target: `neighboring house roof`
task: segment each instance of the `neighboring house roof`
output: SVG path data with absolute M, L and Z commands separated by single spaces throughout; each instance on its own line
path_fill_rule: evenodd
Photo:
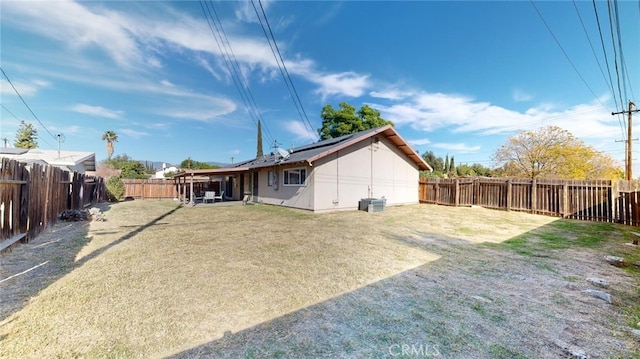
M 0 157 L 4 157 L 27 163 L 35 163 L 33 162 L 43 163 L 69 170 L 76 170 L 80 169 L 83 171 L 95 171 L 96 167 L 95 153 L 91 152 L 64 151 L 36 149 L 28 149 L 30 150 L 11 148 L 2 148 L 0 151 Z
M 174 176 L 179 177 L 193 174 L 198 175 L 230 173 L 242 172 L 257 168 L 270 167 L 275 165 L 300 163 L 305 162 L 311 163 L 366 139 L 376 136 L 384 136 L 409 158 L 413 162 L 417 165 L 420 170 L 425 170 L 432 171 L 432 169 L 424 160 L 398 133 L 391 125 L 381 127 L 377 128 L 326 140 L 295 148 L 289 151 L 283 150 L 257 158 L 241 162 L 222 168 L 210 170 L 187 170 Z

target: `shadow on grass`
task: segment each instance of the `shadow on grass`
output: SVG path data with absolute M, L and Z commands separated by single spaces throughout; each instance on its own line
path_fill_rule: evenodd
M 163 219 L 177 211 L 182 207 L 178 205 L 169 211 L 153 219 L 147 223 L 143 225 L 139 226 L 121 226 L 124 228 L 133 227 L 137 227 L 136 229 L 124 235 L 118 239 L 84 256 L 75 262 L 76 267 L 80 266 L 88 261 L 97 257 L 106 251 L 113 247 L 114 247 L 123 242 L 130 239 L 143 231 L 148 228 L 155 225 L 164 225 L 169 224 L 160 222 Z
M 116 240 L 86 255 L 79 260 L 75 261 L 77 255 L 87 243 L 86 239 L 89 232 L 90 222 L 59 222 L 26 244 L 21 244 L 10 252 L 1 254 L 0 281 L 0 321 L 4 320 L 25 307 L 29 299 L 36 296 L 43 290 L 62 277 L 113 247 L 131 238 L 175 212 L 181 207 L 178 206 L 140 226 Z M 97 206 L 103 213 L 109 210 L 111 205 L 103 203 Z
M 440 259 L 400 273 L 349 292 L 260 323 L 234 333 L 227 330 L 222 337 L 175 354 L 169 358 L 311 358 L 364 357 L 368 358 L 449 357 L 517 358 L 560 357 L 571 355 L 572 349 L 561 344 L 566 341 L 586 350 L 588 355 L 595 357 L 617 355 L 624 357 L 631 356 L 640 346 L 628 338 L 611 339 L 624 323 L 617 327 L 608 325 L 606 320 L 594 320 L 594 316 L 609 317 L 616 309 L 592 298 L 575 301 L 566 300 L 562 293 L 572 290 L 572 296 L 583 297 L 582 290 L 589 287 L 587 282 L 572 283 L 569 290 L 563 273 L 553 273 L 540 266 L 539 257 L 527 261 L 532 252 L 552 251 L 551 257 L 561 257 L 564 249 L 578 247 L 592 249 L 603 242 L 594 243 L 593 236 L 619 230 L 612 225 L 594 226 L 572 222 L 565 222 L 541 227 L 502 243 L 472 243 L 458 238 L 416 232 L 415 237 L 391 236 L 405 245 L 440 254 Z M 609 345 L 593 345 L 594 338 L 583 333 L 604 333 Z M 558 230 L 570 230 L 567 236 L 558 235 Z M 500 290 L 505 282 L 510 290 Z M 521 249 L 526 249 L 522 257 L 517 256 Z M 232 321 L 225 328 L 235 327 Z M 576 332 L 577 324 L 582 330 Z

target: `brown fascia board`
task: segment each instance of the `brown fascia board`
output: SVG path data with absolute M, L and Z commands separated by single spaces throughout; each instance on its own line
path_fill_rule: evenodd
M 385 135 L 388 138 L 397 137 L 400 143 L 399 144 L 393 143 L 415 163 L 417 164 L 419 169 L 432 171 L 432 169 L 408 144 L 397 132 L 390 124 L 370 132 L 367 136 L 358 137 L 357 135 L 353 138 L 338 144 L 321 153 L 306 159 L 307 162 L 311 164 L 315 161 L 336 152 L 346 148 L 365 139 L 370 138 L 381 133 Z M 401 149 L 406 146 L 408 151 Z
M 251 169 L 248 167 L 236 167 L 234 168 L 226 168 L 208 169 L 190 170 L 186 170 L 178 173 L 172 176 L 172 178 L 185 177 L 193 175 L 199 175 L 201 176 L 210 175 L 235 174 L 236 173 L 248 171 Z

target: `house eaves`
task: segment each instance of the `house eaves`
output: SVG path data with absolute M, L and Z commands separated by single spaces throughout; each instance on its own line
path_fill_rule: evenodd
M 337 143 L 337 144 L 328 148 L 324 151 L 314 155 L 306 159 L 307 162 L 311 163 L 364 140 L 379 135 L 383 135 L 410 159 L 417 165 L 420 170 L 434 171 L 424 160 L 398 133 L 390 124 L 382 127 L 359 133 L 345 141 Z

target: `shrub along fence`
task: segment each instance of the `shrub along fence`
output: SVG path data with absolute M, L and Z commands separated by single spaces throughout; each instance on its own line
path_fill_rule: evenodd
M 91 178 L 79 173 L 66 171 L 56 167 L 34 163 L 28 167 L 25 163 L 3 158 L 1 162 L 0 173 L 0 252 L 19 240 L 26 242 L 37 235 L 48 226 L 56 222 L 58 214 L 67 209 L 81 209 L 88 205 L 103 201 L 106 197 L 106 190 L 102 178 Z
M 456 206 L 480 206 L 495 209 L 523 211 L 539 214 L 584 220 L 622 223 L 640 227 L 640 194 L 632 182 L 625 181 L 593 180 L 582 181 L 576 180 L 483 178 L 477 177 L 474 178 L 438 179 L 421 179 L 419 186 L 419 198 L 421 203 L 427 203 Z

